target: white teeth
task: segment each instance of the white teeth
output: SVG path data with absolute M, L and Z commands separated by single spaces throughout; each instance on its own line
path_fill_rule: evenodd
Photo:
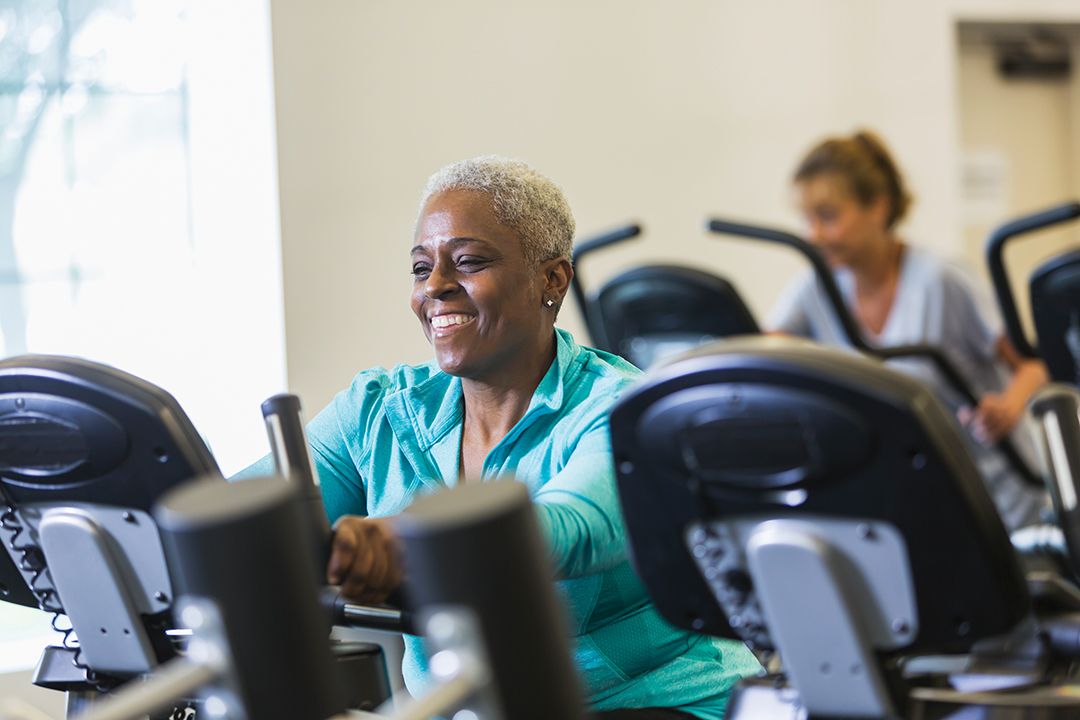
M 454 325 L 461 325 L 471 320 L 471 316 L 461 315 L 441 315 L 432 317 L 430 321 L 433 327 L 437 329 L 442 329 Z

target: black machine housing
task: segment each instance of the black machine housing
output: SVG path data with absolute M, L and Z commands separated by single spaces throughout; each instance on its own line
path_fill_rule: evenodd
M 1029 283 L 1032 313 L 1040 351 L 1051 377 L 1060 382 L 1080 385 L 1080 248 L 1050 259 L 1032 273 Z
M 211 453 L 175 399 L 165 391 L 145 381 L 111 367 L 76 358 L 34 355 L 0 360 L 0 501 L 12 508 L 29 505 L 65 503 L 93 503 L 149 511 L 155 500 L 170 488 L 193 477 L 220 473 Z M 8 552 L 0 552 L 0 599 L 36 608 L 41 604 Z M 8 515 L 5 528 L 15 520 Z M 27 542 L 24 535 L 16 544 Z
M 280 512 L 302 515 L 297 528 L 275 520 L 267 531 L 287 549 L 267 553 L 268 542 L 246 555 L 253 533 L 226 523 L 220 502 L 187 511 L 186 517 L 202 513 L 210 519 L 195 528 L 173 522 L 172 535 L 212 536 L 212 547 L 182 574 L 183 564 L 169 554 L 156 515 L 164 498 L 181 495 L 216 498 L 258 491 L 258 483 L 225 483 L 211 453 L 176 400 L 164 390 L 116 368 L 72 357 L 28 355 L 0 360 L 0 543 L 0 599 L 66 616 L 79 641 L 46 648 L 33 680 L 39 686 L 91 696 L 153 671 L 183 652 L 186 634 L 173 612 L 178 595 L 186 592 L 226 599 L 235 608 L 251 604 L 252 583 L 241 582 L 242 571 L 257 571 L 261 562 L 273 571 L 261 575 L 273 585 L 285 580 L 284 559 L 302 558 L 292 586 L 229 618 L 229 628 L 253 632 L 284 649 L 246 663 L 237 658 L 248 674 L 261 662 L 285 670 L 301 657 L 287 637 L 292 627 L 274 627 L 265 620 L 272 608 L 283 618 L 299 611 L 298 596 L 318 608 L 315 553 L 306 535 L 315 535 L 314 508 L 299 484 L 263 477 L 262 484 L 279 482 Z M 348 707 L 371 709 L 390 695 L 383 651 L 374 643 L 335 643 L 332 649 Z M 289 683 L 277 682 L 259 692 L 257 702 L 284 712 L 284 704 L 274 705 L 275 692 L 297 695 Z M 313 618 L 309 607 L 304 619 L 324 645 L 331 617 L 320 607 Z M 198 572 L 232 567 L 221 583 L 194 582 Z M 259 646 L 247 640 L 239 655 L 259 654 Z M 247 519 L 248 508 L 234 508 L 236 516 Z M 69 712 L 81 712 L 80 702 L 69 702 Z M 369 607 L 349 606 L 361 617 Z M 278 427 L 292 418 L 282 411 Z M 324 706 L 312 702 L 313 713 Z M 305 682 L 298 671 L 292 679 Z M 321 505 L 316 509 L 326 525 Z
M 638 572 L 664 617 L 677 626 L 724 637 L 747 638 L 747 627 L 734 628 L 688 552 L 685 528 L 695 520 L 749 517 L 833 517 L 888 523 L 898 529 L 906 542 L 917 598 L 919 631 L 905 648 L 906 652 L 963 652 L 978 638 L 1007 631 L 1024 616 L 1030 599 L 1010 540 L 948 413 L 924 386 L 875 362 L 785 338 L 749 338 L 698 348 L 661 367 L 616 406 L 610 420 L 620 494 Z
M 1031 597 L 1014 548 L 950 414 L 925 386 L 872 360 L 788 337 L 736 338 L 692 350 L 657 367 L 611 411 L 611 435 L 620 496 L 636 570 L 663 616 L 677 627 L 744 641 L 754 651 L 778 650 L 810 716 L 902 716 L 908 699 L 897 669 L 900 657 L 968 653 L 977 641 L 1009 633 L 1031 612 Z

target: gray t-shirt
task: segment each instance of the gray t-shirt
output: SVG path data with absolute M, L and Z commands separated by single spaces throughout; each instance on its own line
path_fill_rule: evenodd
M 939 347 L 967 380 L 977 397 L 987 392 L 1002 392 L 1011 374 L 996 350 L 1002 331 L 1001 319 L 989 297 L 965 270 L 920 248 L 907 245 L 904 252 L 893 305 L 880 335 L 864 332 L 870 344 L 884 347 L 923 344 Z M 770 330 L 806 337 L 828 345 L 851 348 L 825 292 L 813 272 L 807 271 L 786 287 L 764 324 Z M 1049 504 L 1046 492 L 1026 485 L 1013 471 L 1000 453 L 982 445 L 965 431 L 964 435 L 1009 531 L 1039 522 L 1041 510 Z M 964 402 L 962 396 L 950 387 L 928 360 L 900 359 L 889 361 L 888 365 L 928 383 L 947 406 L 956 412 Z M 1012 433 L 1013 442 L 1034 467 L 1035 452 L 1030 427 L 1024 419 Z M 833 274 L 849 308 L 855 303 L 855 277 L 844 267 Z

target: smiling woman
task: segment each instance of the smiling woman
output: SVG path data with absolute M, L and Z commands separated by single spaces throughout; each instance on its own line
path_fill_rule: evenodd
M 391 526 L 384 519 L 405 509 L 415 497 L 463 482 L 484 482 L 510 476 L 529 487 L 563 598 L 579 676 L 592 710 L 653 717 L 720 718 L 731 686 L 738 677 L 758 671 L 756 660 L 742 644 L 687 633 L 664 623 L 630 567 L 614 478 L 607 417 L 609 408 L 639 372 L 619 357 L 578 346 L 570 335 L 553 325 L 574 273 L 569 259 L 575 223 L 561 191 L 548 179 L 521 162 L 486 156 L 446 167 L 431 178 L 423 194 L 410 257 L 414 282 L 411 305 L 436 354 L 434 363 L 364 371 L 307 427 L 324 499 L 336 532 L 327 578 L 356 600 L 380 601 L 398 586 L 402 573 Z M 427 668 L 419 638 L 407 638 L 403 672 L 410 691 L 421 695 L 427 681 Z M 266 458 L 244 472 L 245 476 L 272 471 L 272 460 Z
M 454 375 L 489 384 L 537 384 L 554 358 L 554 319 L 557 307 L 568 290 L 572 270 L 566 254 L 536 264 L 528 260 L 517 231 L 499 222 L 489 196 L 473 190 L 445 190 L 427 199 L 417 226 L 417 243 L 412 252 L 414 283 L 411 305 L 434 349 L 440 368 Z

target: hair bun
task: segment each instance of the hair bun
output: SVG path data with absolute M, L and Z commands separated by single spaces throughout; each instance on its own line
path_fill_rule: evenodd
M 905 217 L 913 201 L 906 187 L 899 169 L 881 138 L 873 131 L 862 129 L 850 137 L 829 138 L 819 144 L 806 156 L 797 169 L 794 178 L 795 182 L 802 182 L 821 175 L 837 175 L 844 179 L 855 198 L 864 205 L 869 205 L 884 194 L 889 199 L 890 211 L 886 226 L 891 229 Z

